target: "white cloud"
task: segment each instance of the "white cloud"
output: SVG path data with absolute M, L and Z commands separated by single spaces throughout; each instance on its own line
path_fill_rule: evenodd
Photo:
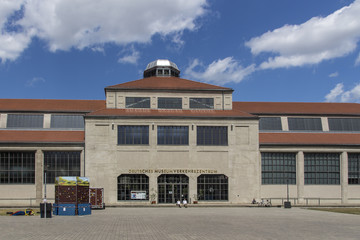
M 33 79 L 27 81 L 26 86 L 31 87 L 32 87 L 36 84 L 45 83 L 45 79 L 41 77 L 36 77 L 32 78 Z
M 330 91 L 330 93 L 325 96 L 325 101 L 328 102 L 355 102 L 360 103 L 360 83 L 350 90 L 346 91 L 344 91 L 344 87 L 343 83 L 338 83 L 335 87 L 335 88 Z
M 50 51 L 67 50 L 74 48 L 80 49 L 106 43 L 112 43 L 120 45 L 125 45 L 131 43 L 148 43 L 155 34 L 170 37 L 174 36 L 175 41 L 182 42 L 178 36 L 185 30 L 196 30 L 195 20 L 205 14 L 207 4 L 206 0 L 174 0 L 170 1 L 156 0 L 149 1 L 145 0 L 124 0 L 120 1 L 116 0 L 99 1 L 87 0 L 14 0 L 1 0 L 0 5 L 0 39 L 8 37 L 9 33 L 5 25 L 11 15 L 23 5 L 23 16 L 15 22 L 20 28 L 16 35 L 12 36 L 14 42 L 21 42 L 14 53 L 5 46 L 1 47 L 0 57 L 3 61 L 16 59 L 23 50 L 29 45 L 31 38 L 35 36 L 46 42 Z M 21 40 L 23 36 L 28 37 L 27 41 Z
M 226 57 L 228 58 L 221 59 L 214 61 L 206 67 L 197 59 L 193 60 L 190 65 L 185 71 L 185 75 L 198 80 L 206 82 L 211 82 L 216 84 L 221 85 L 231 82 L 237 83 L 242 81 L 245 77 L 249 75 L 255 71 L 255 65 L 251 65 L 245 68 L 241 66 L 238 62 L 231 57 Z M 195 68 L 201 68 L 204 70 L 195 70 Z
M 360 52 L 355 62 L 355 66 L 359 66 L 360 64 Z
M 334 72 L 334 73 L 329 74 L 329 77 L 334 78 L 339 76 L 339 73 L 338 72 Z
M 127 50 L 123 52 L 127 52 L 128 53 L 124 56 L 118 59 L 118 62 L 123 63 L 137 64 L 137 62 L 140 57 L 140 52 L 135 49 L 134 46 L 132 46 Z
M 360 0 L 355 0 L 352 4 L 337 11 L 325 17 L 315 17 L 300 25 L 286 25 L 280 28 L 270 31 L 245 43 L 245 45 L 251 48 L 251 52 L 255 55 L 266 52 L 274 54 L 274 56 L 268 58 L 268 60 L 260 64 L 260 69 L 301 66 L 308 64 L 316 64 L 326 60 L 344 56 L 354 51 L 360 38 Z

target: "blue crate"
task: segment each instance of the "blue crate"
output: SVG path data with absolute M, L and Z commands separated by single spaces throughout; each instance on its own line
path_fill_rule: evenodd
M 53 215 L 58 215 L 58 204 L 55 204 L 54 202 L 53 207 Z
M 58 211 L 58 215 L 61 216 L 61 215 L 64 216 L 75 216 L 76 214 L 76 204 L 59 204 L 57 205 Z
M 91 215 L 91 205 L 88 203 L 84 204 L 78 204 L 78 215 Z

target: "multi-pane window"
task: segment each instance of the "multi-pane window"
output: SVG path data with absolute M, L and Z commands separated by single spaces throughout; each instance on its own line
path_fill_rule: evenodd
M 296 153 L 270 153 L 264 152 L 261 153 L 262 163 L 262 184 L 296 184 Z
M 45 151 L 44 154 L 44 170 L 47 169 L 46 176 L 46 183 L 55 183 L 55 178 L 61 176 L 80 176 L 80 160 L 81 152 L 77 151 L 72 152 L 60 151 Z
M 290 118 L 289 116 L 288 121 L 289 130 L 294 131 L 322 131 L 322 126 L 321 119 L 319 118 Z
M 348 156 L 348 184 L 360 184 L 360 153 L 349 153 Z
M 158 126 L 157 129 L 157 141 L 158 145 L 188 145 L 188 141 L 189 135 L 188 126 Z
M 51 123 L 50 127 L 53 128 L 84 128 L 84 117 L 80 115 L 52 115 L 51 118 Z
M 227 146 L 228 144 L 228 130 L 227 126 L 198 126 L 197 129 L 197 145 L 210 145 Z
M 0 152 L 0 184 L 31 184 L 35 183 L 35 152 Z
M 159 97 L 158 100 L 158 108 L 161 109 L 182 109 L 182 98 L 171 98 Z
M 7 128 L 43 128 L 43 120 L 44 116 L 43 115 L 25 114 L 8 114 L 7 121 Z
M 360 118 L 328 118 L 329 130 L 332 131 L 360 131 Z
M 126 108 L 150 108 L 150 97 L 126 97 Z
M 118 199 L 119 201 L 124 200 L 148 200 L 149 198 L 149 177 L 144 174 L 123 174 L 118 177 Z M 142 193 L 141 197 L 132 196 L 131 193 L 135 191 L 136 192 L 145 192 L 145 197 Z
M 281 118 L 279 117 L 261 117 L 259 123 L 259 129 L 262 130 L 266 130 L 281 131 L 282 129 Z
M 197 194 L 198 200 L 228 200 L 228 177 L 224 175 L 220 175 L 202 174 L 204 175 L 200 175 L 197 179 Z
M 121 145 L 148 145 L 149 143 L 149 126 L 125 125 L 119 125 L 118 128 L 118 144 Z
M 214 99 L 212 98 L 190 98 L 190 108 L 193 109 L 213 109 L 214 107 Z
M 305 184 L 340 184 L 340 155 L 337 153 L 304 153 L 304 164 Z

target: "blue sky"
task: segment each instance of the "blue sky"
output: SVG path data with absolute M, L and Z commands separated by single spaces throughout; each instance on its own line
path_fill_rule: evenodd
M 233 100 L 238 101 L 309 102 L 360 102 L 360 0 L 230 0 L 108 0 L 104 1 L 82 0 L 0 0 L 0 98 L 49 99 L 104 99 L 104 87 L 142 78 L 143 71 L 148 63 L 157 59 L 168 59 L 176 63 L 181 71 L 181 77 L 235 89 Z

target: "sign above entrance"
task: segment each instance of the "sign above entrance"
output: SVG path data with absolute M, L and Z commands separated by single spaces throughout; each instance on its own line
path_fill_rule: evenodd
M 173 174 L 190 173 L 209 174 L 215 174 L 219 172 L 217 170 L 205 169 L 129 169 L 129 173 L 134 174 L 156 173 L 167 174 Z

